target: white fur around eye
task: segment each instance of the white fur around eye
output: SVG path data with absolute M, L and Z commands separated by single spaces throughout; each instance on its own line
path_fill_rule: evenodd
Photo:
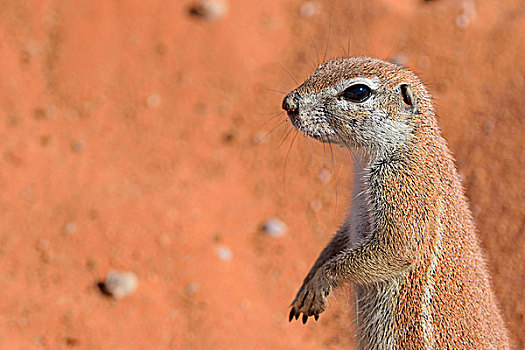
M 366 85 L 372 89 L 370 90 L 376 91 L 378 90 L 380 86 L 380 82 L 379 78 L 375 77 L 371 79 L 369 78 L 357 77 L 359 78 L 355 78 L 347 80 L 342 81 L 341 83 L 336 86 L 337 93 L 340 93 L 350 86 L 357 84 L 362 84 Z

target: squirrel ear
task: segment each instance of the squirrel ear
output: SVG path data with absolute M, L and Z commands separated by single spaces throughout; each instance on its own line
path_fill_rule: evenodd
M 400 87 L 400 91 L 403 101 L 408 108 L 413 108 L 414 106 L 414 99 L 412 89 L 410 85 L 408 84 L 401 84 Z

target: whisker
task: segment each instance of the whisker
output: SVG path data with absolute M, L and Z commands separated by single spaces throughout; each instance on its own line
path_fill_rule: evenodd
M 332 165 L 332 171 L 334 174 L 335 193 L 336 196 L 335 211 L 337 210 L 338 198 L 338 190 L 337 181 L 335 181 L 335 164 L 333 151 L 332 144 L 330 141 L 329 137 L 327 137 L 327 140 L 329 145 L 331 157 Z
M 290 152 L 299 132 L 296 128 L 295 130 L 295 134 L 293 137 L 289 147 L 286 154 L 285 159 L 284 168 L 283 181 L 283 185 L 286 190 L 286 171 L 288 159 Z
M 288 93 L 283 91 L 270 88 L 263 88 L 266 90 L 271 91 L 277 93 L 279 93 L 285 95 Z
M 342 166 L 340 166 L 338 171 L 335 177 L 334 181 L 337 181 L 339 178 L 342 172 L 343 166 L 343 164 L 340 165 Z
M 344 144 L 346 149 L 348 150 L 352 157 L 354 164 L 358 161 L 355 153 L 353 149 L 353 148 L 350 147 L 345 140 L 339 133 L 337 129 L 334 129 L 335 132 L 339 140 Z
M 329 28 L 328 32 L 327 43 L 325 49 L 324 57 L 323 58 L 323 63 L 324 61 L 325 63 L 328 50 L 330 38 L 332 25 L 332 17 L 330 16 Z
M 320 65 L 320 58 L 318 49 L 313 39 L 310 34 L 310 39 L 312 46 L 313 46 L 316 53 L 317 58 L 317 62 L 316 67 Z
M 279 111 L 275 112 L 271 112 L 267 114 L 273 113 L 260 125 L 258 126 L 261 128 L 265 126 L 270 122 L 274 120 L 281 115 L 282 115 L 283 112 L 281 111 Z M 280 120 L 282 120 L 286 121 L 286 119 L 284 118 Z
M 310 150 L 309 161 L 310 159 L 310 162 L 313 157 L 317 141 L 309 137 L 305 138 L 307 139 L 310 145 Z
M 278 150 L 280 147 L 288 137 L 290 134 L 294 129 L 292 126 L 289 131 L 287 131 L 284 137 L 279 143 L 277 147 Z
M 314 71 L 317 67 L 316 63 L 315 62 L 310 55 L 308 55 L 305 51 L 304 55 L 309 59 L 311 64 L 312 64 L 312 69 L 314 69 Z
M 278 62 L 281 68 L 286 72 L 296 85 L 299 85 L 297 80 L 295 79 L 291 73 L 284 65 L 279 62 Z
M 264 140 L 278 128 L 282 126 L 288 121 L 285 119 L 278 122 L 278 123 L 262 136 L 259 140 L 260 141 Z
M 337 35 L 338 41 L 340 48 L 340 49 L 342 53 L 342 57 L 346 57 L 346 49 L 344 44 L 341 38 L 341 34 L 340 36 L 338 31 Z
M 337 129 L 335 128 L 333 129 L 336 135 L 340 141 L 344 144 L 346 149 L 348 149 L 351 153 L 352 151 L 352 150 L 343 137 L 341 137 L 341 135 Z
M 347 33 L 347 48 L 346 57 L 348 57 L 350 56 L 351 46 L 351 41 L 350 30 L 350 26 L 348 26 Z

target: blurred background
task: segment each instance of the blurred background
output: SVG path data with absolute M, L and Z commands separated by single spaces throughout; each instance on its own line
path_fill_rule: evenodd
M 347 55 L 370 55 L 412 67 L 431 88 L 444 135 L 455 155 L 489 263 L 501 309 L 517 348 L 525 348 L 525 242 L 523 114 L 525 107 L 525 3 L 520 0 L 497 2 L 485 0 L 259 1 L 110 1 L 64 0 L 32 1 L 2 0 L 0 12 L 0 349 L 334 349 L 355 347 L 352 287 L 338 289 L 329 299 L 330 306 L 317 323 L 287 323 L 288 307 L 311 264 L 345 217 L 351 187 L 352 163 L 345 150 L 329 148 L 295 133 L 280 108 L 283 95 L 304 80 L 323 59 Z

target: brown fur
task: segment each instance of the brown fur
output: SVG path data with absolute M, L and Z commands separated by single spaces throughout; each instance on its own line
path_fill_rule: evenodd
M 303 313 L 303 321 L 324 311 L 326 298 L 333 288 L 347 281 L 356 283 L 358 334 L 360 347 L 366 349 L 509 349 L 507 333 L 498 309 L 485 260 L 477 240 L 475 229 L 453 158 L 439 129 L 429 94 L 423 84 L 412 72 L 392 64 L 371 58 L 361 57 L 332 60 L 322 65 L 300 86 L 285 97 L 283 104 L 294 126 L 313 138 L 347 147 L 356 157 L 354 195 L 350 215 L 312 267 L 292 304 L 290 319 Z M 356 82 L 371 86 L 374 94 L 363 103 L 350 102 L 341 97 L 342 92 Z M 401 85 L 407 90 L 403 96 Z

